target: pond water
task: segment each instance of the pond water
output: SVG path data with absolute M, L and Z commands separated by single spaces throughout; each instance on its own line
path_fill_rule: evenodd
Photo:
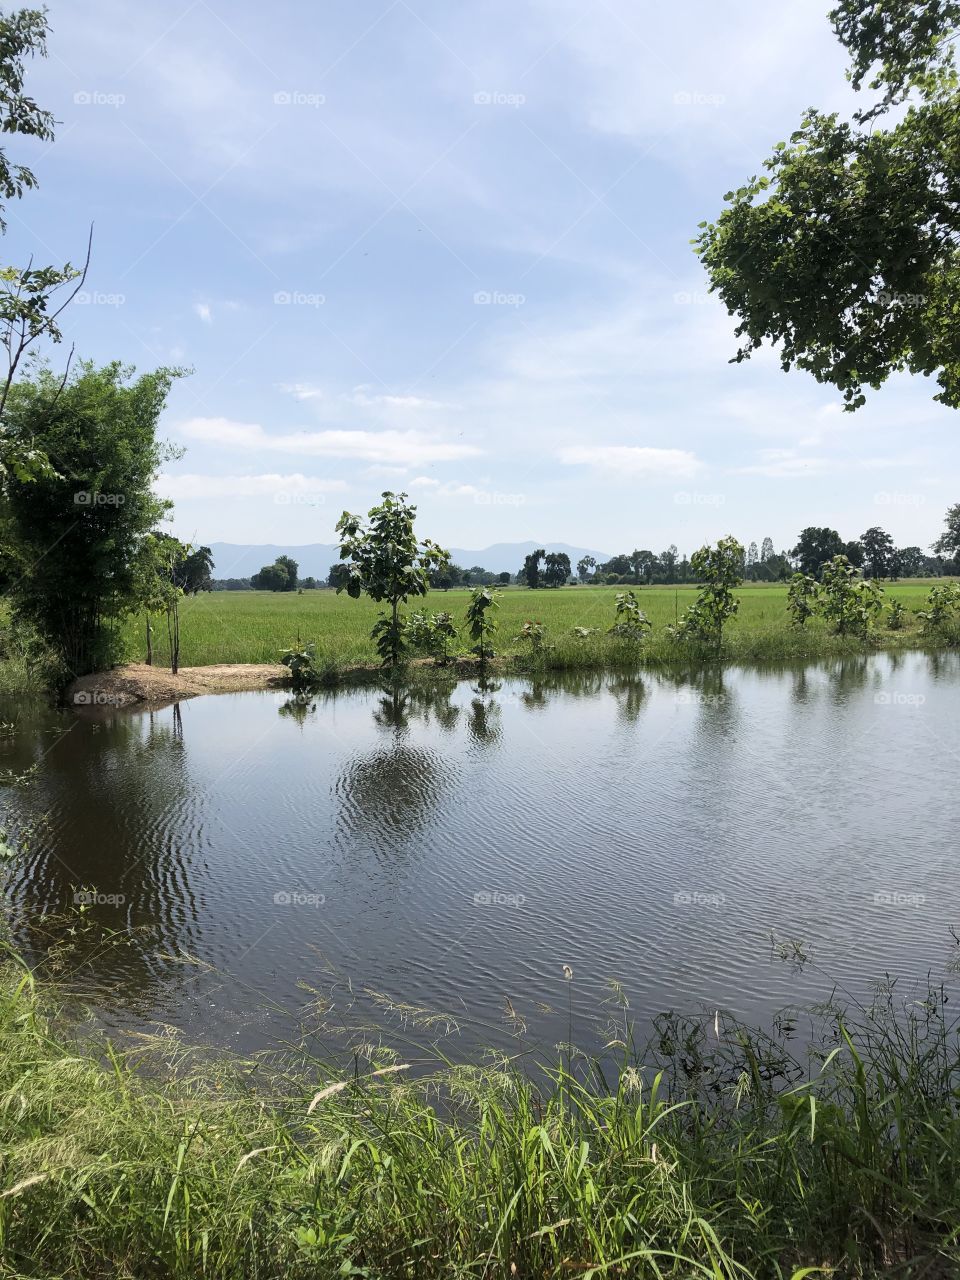
M 9 935 L 14 944 L 113 1027 L 137 1030 L 171 1023 L 191 1038 L 250 1050 L 313 1033 L 325 1043 L 345 1028 L 427 1039 L 456 1023 L 467 1043 L 508 1043 L 510 1010 L 545 1044 L 565 1037 L 570 997 L 581 1043 L 597 1032 L 615 980 L 641 1023 L 660 1010 L 725 1009 L 763 1022 L 786 1004 L 808 1005 L 832 992 L 863 1000 L 878 979 L 950 981 L 959 955 L 950 929 L 960 930 L 960 879 L 957 871 L 960 654 L 867 657 L 792 668 L 711 670 L 689 677 L 649 673 L 511 679 L 389 694 L 377 689 L 322 694 L 302 704 L 272 692 L 205 697 L 151 713 L 107 712 L 82 716 L 19 703 L 1 708 L 0 766 L 11 780 L 0 792 L 7 855 L 0 865 Z M 430 1026 L 406 1005 L 447 1015 Z

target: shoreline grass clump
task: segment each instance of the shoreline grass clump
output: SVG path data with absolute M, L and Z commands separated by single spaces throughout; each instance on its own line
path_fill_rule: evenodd
M 726 1018 L 661 1017 L 647 1052 L 637 1055 L 624 1034 L 614 1067 L 560 1045 L 551 1066 L 493 1054 L 479 1064 L 415 1070 L 388 1054 L 344 1067 L 281 1067 L 189 1052 L 168 1035 L 124 1055 L 95 1033 L 86 1040 L 50 1018 L 50 997 L 11 963 L 0 980 L 0 1275 L 54 1276 L 297 1278 L 335 1276 L 444 1278 L 602 1276 L 752 1278 L 951 1276 L 960 1269 L 960 1047 L 941 992 L 901 1008 L 888 990 L 874 1007 L 845 1016 L 832 1007 L 820 1011 L 808 1056 L 786 1030 L 764 1035 Z

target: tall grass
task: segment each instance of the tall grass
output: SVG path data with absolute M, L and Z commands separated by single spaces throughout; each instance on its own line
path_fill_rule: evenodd
M 21 695 L 40 692 L 56 684 L 60 673 L 60 668 L 55 656 L 28 625 L 12 622 L 8 605 L 0 601 L 0 695 Z
M 14 1276 L 239 1277 L 471 1277 L 781 1277 L 954 1276 L 960 1269 L 960 1045 L 939 993 L 901 1010 L 889 994 L 845 1020 L 835 1009 L 822 1010 L 810 1058 L 792 1047 L 788 1032 L 768 1037 L 725 1019 L 662 1018 L 647 1055 L 636 1055 L 624 1034 L 615 1072 L 562 1046 L 557 1065 L 534 1072 L 504 1057 L 419 1075 L 388 1059 L 302 1073 L 190 1053 L 169 1036 L 123 1056 L 97 1036 L 86 1042 L 55 1028 L 30 975 L 10 965 L 0 982 L 0 1274 Z

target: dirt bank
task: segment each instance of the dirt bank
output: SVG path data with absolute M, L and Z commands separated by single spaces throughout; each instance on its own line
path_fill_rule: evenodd
M 130 664 L 79 678 L 70 685 L 66 693 L 67 705 L 78 707 L 121 707 L 139 704 L 160 705 L 203 694 L 260 690 L 283 686 L 290 679 L 287 670 L 278 664 L 230 664 L 181 668 L 176 676 L 167 669 L 140 664 Z

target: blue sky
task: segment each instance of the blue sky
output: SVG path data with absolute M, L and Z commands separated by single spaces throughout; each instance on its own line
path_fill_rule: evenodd
M 931 383 L 898 378 L 855 415 L 841 413 L 839 395 L 802 374 L 782 375 L 773 352 L 732 366 L 734 323 L 710 297 L 690 244 L 698 222 L 719 212 L 722 193 L 754 172 L 808 105 L 850 111 L 843 56 L 828 27 L 826 1 L 655 4 L 583 0 L 366 0 L 330 5 L 213 0 L 51 0 L 51 57 L 30 72 L 30 89 L 62 121 L 52 147 L 15 143 L 41 183 L 8 213 L 7 257 L 80 258 L 89 221 L 96 223 L 86 302 L 73 308 L 66 329 L 81 355 L 150 367 L 177 362 L 195 370 L 174 388 L 163 434 L 186 451 L 160 482 L 176 503 L 174 531 L 198 541 L 329 543 L 341 509 L 367 509 L 383 488 L 406 488 L 419 502 L 421 533 L 467 548 L 528 538 L 558 539 L 611 551 L 676 544 L 685 552 L 724 533 L 791 546 L 802 524 L 834 524 L 848 538 L 879 522 L 901 543 L 930 544 L 956 491 L 956 415 L 933 403 Z

